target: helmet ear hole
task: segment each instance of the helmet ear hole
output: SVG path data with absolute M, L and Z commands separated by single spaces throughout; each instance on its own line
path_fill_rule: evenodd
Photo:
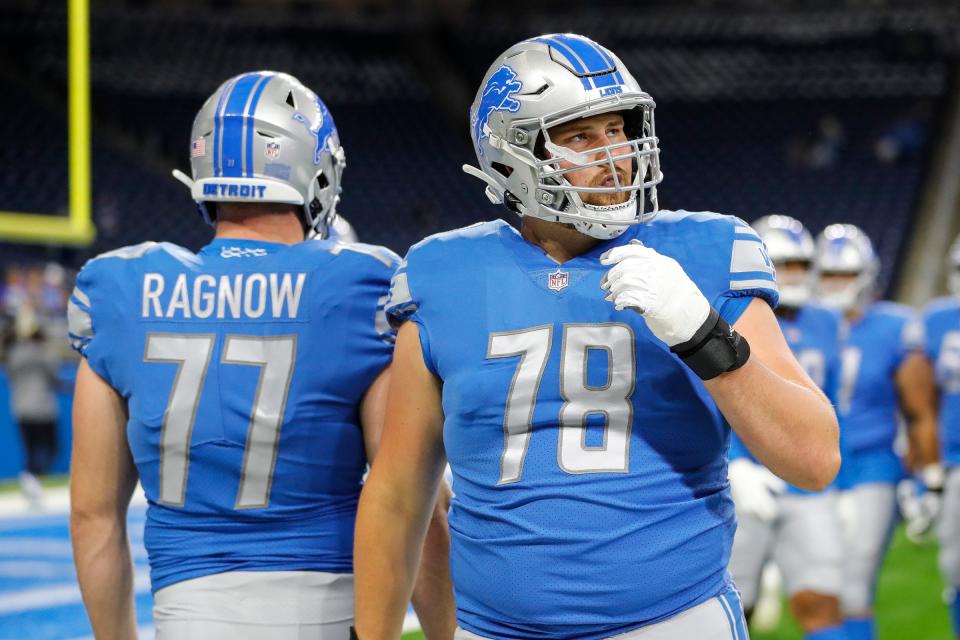
M 329 186 L 329 181 L 327 177 L 324 173 L 320 173 L 317 177 L 317 185 L 319 189 L 323 189 Z
M 513 168 L 501 163 L 496 162 L 492 162 L 491 167 L 505 177 L 509 177 L 513 172 Z

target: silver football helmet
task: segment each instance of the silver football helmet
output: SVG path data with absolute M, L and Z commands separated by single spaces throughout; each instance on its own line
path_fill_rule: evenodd
M 224 82 L 204 104 L 193 122 L 190 151 L 192 179 L 175 169 L 174 176 L 189 187 L 204 220 L 214 225 L 214 216 L 207 202 L 275 202 L 302 206 L 304 230 L 315 229 L 322 237 L 333 218 L 341 189 L 341 178 L 346 159 L 333 120 L 326 106 L 315 94 L 291 75 L 268 71 L 241 74 Z
M 789 308 L 796 308 L 808 303 L 812 296 L 813 287 L 811 266 L 814 256 L 815 248 L 812 236 L 797 219 L 784 215 L 769 215 L 754 221 L 752 226 L 764 243 L 770 260 L 777 270 L 778 287 L 780 295 L 780 305 Z M 790 273 L 783 267 L 788 263 L 806 264 L 807 268 L 804 273 Z
M 484 181 L 488 198 L 496 204 L 503 203 L 516 213 L 548 220 L 573 223 L 579 232 L 605 240 L 622 234 L 629 225 L 649 220 L 657 211 L 656 185 L 662 180 L 654 121 L 654 100 L 642 89 L 617 56 L 588 38 L 572 34 L 549 34 L 515 44 L 494 61 L 484 77 L 470 110 L 471 134 L 480 168 L 464 165 L 465 172 Z M 615 111 L 623 116 L 627 141 L 578 152 L 553 144 L 548 129 L 576 119 Z M 565 178 L 570 172 L 597 166 L 609 166 L 613 179 L 613 186 L 575 187 Z M 585 204 L 580 194 L 589 193 L 629 193 L 625 203 L 602 206 Z M 625 158 L 633 159 L 633 178 L 630 184 L 622 184 L 614 163 Z M 562 161 L 574 165 L 561 169 Z
M 866 305 L 875 294 L 880 263 L 870 240 L 862 230 L 852 224 L 830 224 L 817 237 L 815 258 L 816 288 L 819 301 L 825 305 L 845 312 Z M 823 282 L 824 275 L 842 275 L 857 276 L 849 284 L 842 286 L 832 286 Z
M 960 236 L 958 236 L 952 244 L 948 253 L 948 271 L 947 280 L 948 290 L 954 295 L 960 296 Z

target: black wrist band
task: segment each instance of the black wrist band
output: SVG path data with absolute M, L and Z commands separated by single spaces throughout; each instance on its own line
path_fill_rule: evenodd
M 349 630 L 349 634 L 350 636 L 349 640 L 359 640 L 356 630 L 354 626 L 350 626 Z
M 690 340 L 670 348 L 675 354 L 703 380 L 708 380 L 716 377 L 723 373 L 735 370 L 745 364 L 750 354 L 749 344 L 743 337 L 731 328 L 715 309 L 711 308 L 707 319 Z

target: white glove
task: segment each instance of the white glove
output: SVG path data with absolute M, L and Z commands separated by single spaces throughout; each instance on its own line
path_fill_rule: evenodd
M 696 285 L 673 258 L 660 254 L 635 239 L 628 244 L 613 248 L 602 255 L 599 262 L 605 265 L 614 265 L 603 278 L 600 287 L 609 293 L 604 299 L 612 302 L 618 310 L 632 308 L 641 314 L 651 332 L 670 347 L 683 343 L 691 339 L 708 318 L 712 307 Z
M 764 467 L 745 458 L 740 458 L 729 463 L 728 474 L 732 496 L 739 513 L 752 515 L 764 522 L 769 522 L 775 519 L 779 512 L 776 496 L 782 494 L 787 488 L 786 483 Z
M 911 542 L 919 544 L 928 540 L 938 520 L 942 504 L 941 491 L 926 489 L 921 482 L 911 478 L 903 480 L 897 486 L 897 497 L 901 513 L 906 521 L 905 534 Z

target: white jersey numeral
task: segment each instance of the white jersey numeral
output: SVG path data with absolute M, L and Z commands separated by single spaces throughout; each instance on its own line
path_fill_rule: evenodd
M 487 358 L 503 358 L 520 356 L 520 361 L 513 376 L 506 403 L 504 423 L 504 449 L 501 456 L 499 485 L 519 481 L 530 437 L 535 401 L 547 360 L 551 351 L 553 326 L 543 326 L 517 332 L 495 333 L 489 336 Z
M 260 374 L 251 412 L 235 509 L 267 508 L 269 499 L 280 434 L 296 353 L 296 336 L 263 337 L 227 336 L 221 363 L 261 367 Z M 160 449 L 160 503 L 172 506 L 184 506 L 188 474 L 191 436 L 202 389 L 211 357 L 215 335 L 150 334 L 147 339 L 145 362 L 176 363 L 178 367 L 163 420 Z
M 843 414 L 849 413 L 851 407 L 853 395 L 861 364 L 862 356 L 862 350 L 856 347 L 846 347 L 842 353 L 841 377 L 838 402 L 840 412 Z
M 178 367 L 169 399 L 163 418 L 160 443 L 160 502 L 173 506 L 183 506 L 189 466 L 189 445 L 202 385 L 206 374 L 215 337 L 211 335 L 150 334 L 147 338 L 145 362 L 177 363 Z
M 947 393 L 955 393 L 960 392 L 960 331 L 950 331 L 945 334 L 942 341 L 936 364 L 936 373 L 937 381 L 942 390 Z
M 629 441 L 633 410 L 631 399 L 635 386 L 636 374 L 634 333 L 628 325 L 611 323 L 607 324 L 573 324 L 564 326 L 561 353 L 560 393 L 564 401 L 559 413 L 558 462 L 561 469 L 570 474 L 624 472 L 628 471 Z M 553 342 L 553 327 L 548 325 L 512 332 L 490 334 L 487 359 L 520 357 L 507 396 L 504 421 L 504 448 L 501 456 L 499 485 L 520 481 L 531 432 L 536 399 Z M 607 362 L 607 378 L 604 384 L 595 387 L 588 383 L 588 360 L 592 350 L 605 352 Z M 587 417 L 592 414 L 604 415 L 605 421 L 602 445 L 587 446 Z
M 802 349 L 796 355 L 797 361 L 815 384 L 821 389 L 823 389 L 826 381 L 826 362 L 823 352 L 817 349 Z
M 591 325 L 565 325 L 561 355 L 561 395 L 565 402 L 560 411 L 560 431 L 558 449 L 558 460 L 561 468 L 568 473 L 628 472 L 629 439 L 633 415 L 633 406 L 630 399 L 634 390 L 636 375 L 635 350 L 632 330 L 624 324 L 595 324 Z M 591 350 L 604 351 L 607 363 L 607 379 L 602 386 L 588 385 L 588 359 Z M 586 446 L 587 417 L 592 414 L 602 414 L 605 420 L 603 444 L 596 447 Z

